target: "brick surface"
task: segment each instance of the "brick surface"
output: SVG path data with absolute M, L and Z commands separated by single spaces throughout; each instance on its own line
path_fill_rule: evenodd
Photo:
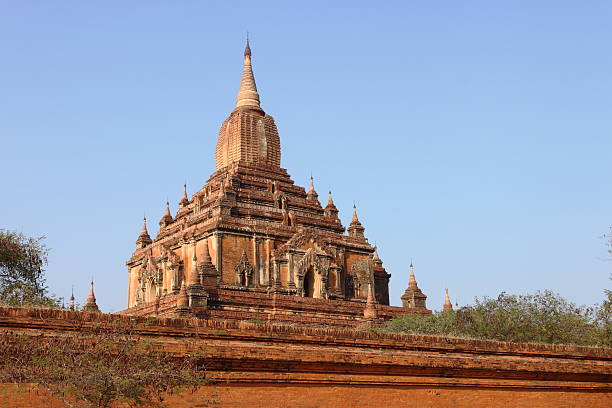
M 212 383 L 196 392 L 167 397 L 172 407 L 209 406 L 230 407 L 247 405 L 258 407 L 310 406 L 389 407 L 411 406 L 466 407 L 610 407 L 612 371 L 612 350 L 582 347 L 526 344 L 407 335 L 382 334 L 344 329 L 316 328 L 197 319 L 150 319 L 88 313 L 18 309 L 0 309 L 0 330 L 25 331 L 32 334 L 60 333 L 78 326 L 124 319 L 135 319 L 136 323 L 141 322 L 140 335 L 158 343 L 166 351 L 180 355 L 193 347 L 205 349 L 207 374 Z M 41 391 L 4 385 L 0 387 L 0 406 L 58 406 Z

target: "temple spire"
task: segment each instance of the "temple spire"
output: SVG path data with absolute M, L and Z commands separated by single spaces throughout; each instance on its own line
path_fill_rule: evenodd
M 181 208 L 186 206 L 189 202 L 188 195 L 187 196 L 186 182 L 184 185 L 184 190 L 182 198 L 179 204 Z
M 310 186 L 309 190 L 307 194 L 307 199 L 311 201 L 318 201 L 318 195 L 315 190 L 314 183 L 314 179 L 311 175 L 310 180 Z
M 251 52 L 249 40 L 247 35 L 247 40 L 244 54 L 243 73 L 239 91 L 238 93 L 236 107 L 252 107 L 260 110 L 260 101 L 253 73 L 251 61 Z
M 414 267 L 411 261 L 410 268 L 409 285 L 407 286 L 411 289 L 418 289 L 418 285 L 417 284 L 414 272 Z
M 74 289 L 74 285 L 71 290 L 71 295 L 70 299 L 69 308 L 71 311 L 75 311 L 75 306 Z
M 160 220 L 159 223 L 160 227 L 160 231 L 165 227 L 171 223 L 172 223 L 173 219 L 173 218 L 170 212 L 169 206 L 169 202 L 167 200 L 164 214 Z
M 410 267 L 410 275 L 409 280 L 408 287 L 404 293 L 401 298 L 402 300 L 403 307 L 408 308 L 417 308 L 426 309 L 426 299 L 427 297 L 420 289 L 417 284 L 414 272 L 414 267 L 411 260 Z
M 147 223 L 146 216 L 143 219 L 143 225 L 141 229 L 140 235 L 142 236 L 146 235 L 147 236 L 149 235 L 148 232 L 146 223 L 146 221 Z
M 181 283 L 180 289 L 177 297 L 176 312 L 177 317 L 188 317 L 192 311 L 189 304 L 189 299 L 185 282 L 184 278 Z
M 448 288 L 446 288 L 445 291 L 445 298 L 443 306 L 443 312 L 445 312 L 452 311 L 453 309 L 452 303 L 451 303 L 448 292 Z
M 137 237 L 136 245 L 137 249 L 141 249 L 152 243 L 152 241 L 147 230 L 146 217 L 144 217 L 143 220 L 143 225 L 141 229 L 141 231 L 138 238 Z
M 364 317 L 367 319 L 377 319 L 377 312 L 375 304 L 377 303 L 375 296 L 373 287 L 371 283 L 368 283 L 368 291 L 366 299 L 366 305 L 364 309 Z
M 94 292 L 94 284 L 93 279 L 90 284 L 90 291 L 86 300 L 86 302 L 82 310 L 85 312 L 101 313 L 98 307 L 96 302 L 96 298 Z
M 348 228 L 349 236 L 361 238 L 364 238 L 364 233 L 365 229 L 360 222 L 358 218 L 356 209 L 356 205 L 354 203 L 353 210 L 353 214 L 351 222 Z

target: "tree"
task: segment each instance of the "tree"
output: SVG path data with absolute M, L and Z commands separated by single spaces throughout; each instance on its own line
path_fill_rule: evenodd
M 66 407 L 88 407 L 105 408 L 122 404 L 132 407 L 143 406 L 164 406 L 164 397 L 167 393 L 178 392 L 206 384 L 206 378 L 203 366 L 203 355 L 201 351 L 179 356 L 163 351 L 156 343 L 142 338 L 133 324 L 117 321 L 110 323 L 101 323 L 91 326 L 78 324 L 63 332 L 37 336 L 32 334 L 6 331 L 0 332 L 0 383 L 35 384 L 42 387 L 62 401 Z M 199 350 L 183 344 L 187 350 Z
M 497 298 L 476 299 L 475 304 L 465 306 L 456 311 L 435 313 L 429 316 L 407 314 L 394 319 L 378 329 L 387 332 L 398 332 L 476 338 L 504 341 L 558 344 L 570 344 L 611 347 L 612 343 L 609 321 L 609 309 L 606 316 L 604 307 L 595 307 L 577 306 L 551 291 L 546 291 L 525 295 L 510 295 L 502 292 Z
M 606 296 L 597 315 L 599 323 L 602 327 L 606 337 L 609 339 L 612 338 L 612 290 L 604 289 L 604 292 Z M 608 249 L 608 254 L 611 256 L 607 259 L 612 261 L 612 227 L 610 227 L 610 232 L 604 235 Z M 608 279 L 612 280 L 612 276 Z
M 47 264 L 48 249 L 43 241 L 45 237 L 32 238 L 16 232 L 0 229 L 0 298 L 5 305 L 12 306 L 58 307 L 58 301 L 48 293 L 48 289 L 45 283 L 44 268 Z

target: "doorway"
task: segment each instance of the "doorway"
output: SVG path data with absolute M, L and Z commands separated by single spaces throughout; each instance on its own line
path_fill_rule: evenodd
M 314 297 L 314 293 L 315 283 L 313 268 L 309 268 L 304 276 L 303 281 L 304 297 Z

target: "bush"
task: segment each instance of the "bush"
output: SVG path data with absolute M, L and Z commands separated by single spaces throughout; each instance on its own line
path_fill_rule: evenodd
M 501 341 L 597 346 L 612 347 L 610 320 L 610 307 L 579 307 L 549 290 L 528 295 L 509 295 L 503 292 L 495 299 L 490 298 L 476 299 L 475 304 L 466 306 L 451 312 L 437 312 L 428 316 L 409 314 L 403 315 L 388 322 L 378 330 L 384 332 L 421 334 L 496 340 Z
M 185 349 L 198 350 L 185 356 L 178 356 L 165 352 L 155 343 L 140 336 L 138 330 L 129 323 L 112 322 L 90 326 L 76 325 L 66 332 L 48 335 L 34 335 L 27 333 L 0 331 L 0 383 L 35 384 L 45 389 L 65 403 L 67 407 L 94 407 L 107 408 L 123 402 L 131 407 L 142 406 L 164 406 L 164 394 L 196 388 L 207 383 L 203 367 L 204 355 L 203 350 L 184 344 Z

